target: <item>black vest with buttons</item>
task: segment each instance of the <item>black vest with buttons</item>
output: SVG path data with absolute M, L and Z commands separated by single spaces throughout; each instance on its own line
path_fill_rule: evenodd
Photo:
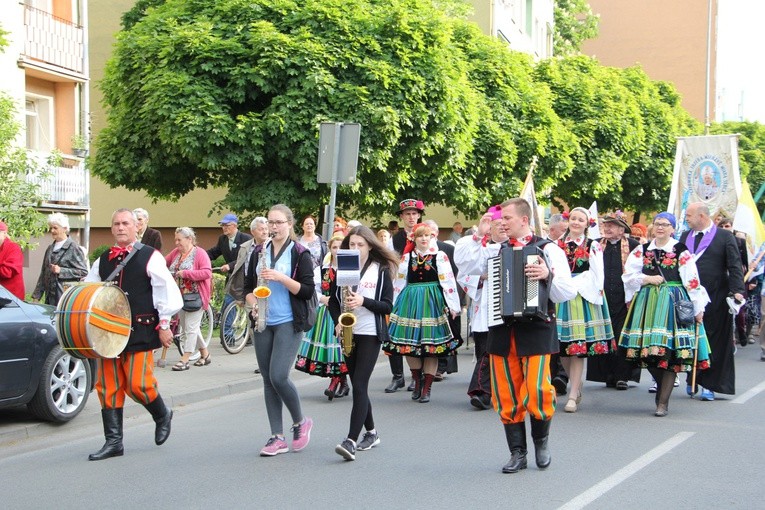
M 152 350 L 161 347 L 158 331 L 156 329 L 159 320 L 157 311 L 154 307 L 151 279 L 147 271 L 148 263 L 155 249 L 144 245 L 128 262 L 116 279 L 116 284 L 126 293 L 131 310 L 132 320 L 132 329 L 129 340 L 124 352 L 136 352 Z M 124 256 L 120 256 L 109 262 L 108 258 L 108 250 L 100 256 L 99 269 L 99 276 L 104 281 L 122 260 Z

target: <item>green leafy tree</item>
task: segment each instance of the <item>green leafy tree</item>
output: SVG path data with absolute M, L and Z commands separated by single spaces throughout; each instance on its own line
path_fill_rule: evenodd
M 754 195 L 765 183 L 765 126 L 757 122 L 743 121 L 726 121 L 719 123 L 713 123 L 710 129 L 710 134 L 739 134 L 738 146 L 740 170 L 742 178 L 747 180 Z M 761 211 L 765 208 L 765 199 L 761 198 L 758 204 Z
M 598 200 L 600 209 L 608 209 L 618 205 L 621 181 L 630 159 L 635 157 L 640 149 L 644 133 L 639 107 L 631 92 L 620 82 L 620 70 L 602 66 L 596 60 L 582 56 L 545 60 L 536 67 L 537 80 L 548 84 L 552 91 L 552 107 L 578 139 L 578 149 L 574 157 L 575 163 L 573 172 L 569 178 L 560 180 L 553 186 L 552 196 L 566 201 L 572 206 L 588 206 L 594 200 Z
M 621 71 L 622 82 L 636 100 L 642 120 L 642 137 L 639 150 L 628 159 L 626 169 L 622 176 L 619 198 L 625 207 L 639 214 L 662 210 L 666 209 L 673 174 L 677 137 L 701 134 L 702 126 L 680 105 L 680 96 L 672 83 L 652 81 L 638 65 Z
M 288 203 L 297 211 L 315 211 L 326 199 L 327 187 L 316 183 L 319 122 L 326 121 L 360 122 L 362 131 L 357 184 L 339 189 L 338 209 L 355 208 L 373 215 L 388 212 L 401 196 L 415 195 L 429 202 L 445 203 L 464 213 L 477 213 L 491 201 L 513 194 L 533 157 L 538 156 L 544 181 L 571 171 L 575 140 L 549 105 L 550 89 L 533 81 L 531 63 L 452 14 L 465 9 L 461 2 L 417 0 L 218 0 L 144 0 L 123 17 L 124 26 L 102 82 L 109 123 L 99 136 L 92 171 L 108 183 L 145 191 L 155 198 L 177 198 L 197 187 L 228 186 L 225 206 L 240 212 L 262 210 L 276 202 Z
M 7 223 L 11 237 L 23 247 L 34 246 L 29 242 L 30 238 L 41 236 L 45 232 L 46 224 L 44 218 L 34 207 L 40 203 L 42 199 L 39 186 L 27 182 L 26 175 L 34 167 L 34 163 L 30 161 L 25 150 L 17 146 L 17 139 L 20 128 L 14 117 L 16 107 L 12 99 L 5 94 L 0 93 L 0 218 Z M 7 46 L 6 32 L 0 31 L 0 52 Z
M 639 67 L 621 69 L 602 66 L 594 59 L 582 55 L 541 62 L 536 69 L 537 78 L 550 85 L 553 95 L 553 108 L 576 136 L 579 143 L 573 172 L 569 178 L 560 181 L 553 186 L 552 194 L 558 204 L 563 200 L 571 206 L 587 206 L 596 199 L 600 210 L 624 209 L 634 211 L 654 211 L 665 207 L 672 177 L 676 137 L 697 133 L 700 127 L 680 105 L 680 97 L 669 83 L 651 81 Z
M 560 56 L 566 56 L 580 53 L 582 43 L 586 40 L 597 38 L 599 31 L 599 16 L 594 14 L 586 0 L 554 0 L 554 24 L 553 47 L 554 54 Z

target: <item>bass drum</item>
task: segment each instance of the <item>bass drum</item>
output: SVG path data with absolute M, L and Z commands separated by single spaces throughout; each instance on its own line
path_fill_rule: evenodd
M 64 350 L 79 358 L 116 358 L 126 348 L 131 330 L 131 311 L 126 294 L 118 287 L 110 283 L 78 283 L 68 288 L 62 296 L 56 310 L 55 324 L 58 340 Z

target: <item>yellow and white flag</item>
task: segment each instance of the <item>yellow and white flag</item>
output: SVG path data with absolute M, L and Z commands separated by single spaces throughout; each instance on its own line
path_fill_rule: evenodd
M 600 239 L 602 236 L 599 227 L 599 218 L 597 204 L 595 200 L 590 207 L 588 211 L 590 216 L 590 225 L 588 228 L 588 237 L 591 239 Z
M 733 229 L 747 233 L 747 246 L 749 250 L 750 260 L 754 254 L 765 241 L 765 227 L 757 210 L 751 191 L 747 182 L 743 180 L 742 188 L 734 218 Z
M 715 135 L 678 138 L 672 185 L 667 210 L 677 217 L 677 235 L 688 229 L 685 213 L 689 204 L 701 201 L 707 205 L 713 218 L 721 214 L 729 217 L 736 213 L 741 187 L 738 159 L 738 135 Z
M 542 237 L 542 227 L 543 221 L 540 215 L 540 208 L 536 198 L 535 190 L 533 180 L 533 171 L 536 165 L 536 157 L 530 167 L 527 176 L 520 194 L 520 197 L 526 200 L 529 204 L 531 206 L 532 216 L 529 220 L 530 227 L 533 233 L 538 236 Z

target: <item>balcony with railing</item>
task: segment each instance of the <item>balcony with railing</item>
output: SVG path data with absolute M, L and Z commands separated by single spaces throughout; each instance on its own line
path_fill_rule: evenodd
M 85 32 L 83 27 L 71 22 L 57 17 L 45 11 L 29 6 L 24 6 L 24 23 L 26 31 L 26 36 L 22 60 L 30 64 L 42 64 L 41 67 L 46 67 L 54 70 L 58 68 L 82 75 L 85 69 Z
M 26 178 L 27 182 L 38 185 L 44 200 L 42 205 L 49 207 L 56 207 L 76 209 L 85 209 L 89 207 L 89 180 L 87 170 L 82 159 L 74 156 L 63 155 L 59 158 L 52 158 L 47 155 L 36 153 L 29 153 L 32 164 Z

